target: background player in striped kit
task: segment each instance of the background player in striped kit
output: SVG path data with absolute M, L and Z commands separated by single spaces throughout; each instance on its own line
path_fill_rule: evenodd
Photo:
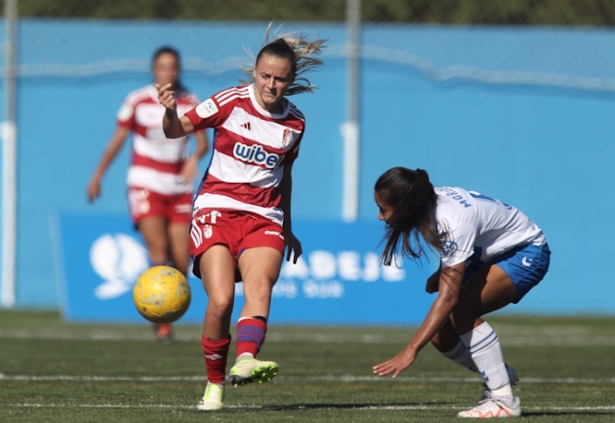
M 430 341 L 445 356 L 456 363 L 480 373 L 484 381 L 485 389 L 476 407 L 460 412 L 457 416 L 473 418 L 516 417 L 522 415 L 519 399 L 513 395 L 511 384 L 518 382 L 516 372 L 505 364 L 497 334 L 481 316 L 510 304 L 519 302 L 527 292 L 542 280 L 549 267 L 550 251 L 543 232 L 518 209 L 478 193 L 450 187 L 434 189 L 425 170 L 414 170 L 398 167 L 386 171 L 375 183 L 375 201 L 379 208 L 379 218 L 388 224 L 382 261 L 389 266 L 399 252 L 417 260 L 424 253 L 420 237 L 440 254 L 440 269 L 428 279 L 426 289 L 430 293 L 439 293 L 424 321 L 405 349 L 394 357 L 373 367 L 373 372 L 381 376 L 393 373 L 394 378 L 413 363 L 419 351 Z
M 320 52 L 323 40 L 309 41 L 300 35 L 281 36 L 264 46 L 257 55 L 254 67 L 246 72 L 250 79 L 247 85 L 226 89 L 214 95 L 179 118 L 173 93 L 168 85 L 159 87 L 159 100 L 167 109 L 163 126 L 168 137 L 183 136 L 195 130 L 211 127 L 215 129 L 214 149 L 211 162 L 195 198 L 191 234 L 191 253 L 194 258 L 193 272 L 201 278 L 208 298 L 203 327 L 202 343 L 207 371 L 208 383 L 198 408 L 202 410 L 214 410 L 222 408 L 227 357 L 231 340 L 230 324 L 237 269 L 242 280 L 245 302 L 237 327 L 236 362 L 230 371 L 231 383 L 235 386 L 254 381 L 268 381 L 278 373 L 278 365 L 271 361 L 260 361 L 255 358 L 265 340 L 272 290 L 280 271 L 286 244 L 288 261 L 293 254 L 295 262 L 301 253 L 301 245 L 292 232 L 291 216 L 292 164 L 297 156 L 305 125 L 304 115 L 284 96 L 311 91 L 313 87 L 307 79 L 298 76 L 323 63 L 312 56 Z
M 173 139 L 164 138 L 161 121 L 165 109 L 159 104 L 154 83 L 128 94 L 117 115 L 117 127 L 87 187 L 87 198 L 91 203 L 101 194 L 101 181 L 105 172 L 116 157 L 131 131 L 133 136 L 131 164 L 127 175 L 129 208 L 132 221 L 144 238 L 152 265 L 170 264 L 186 275 L 189 264 L 189 228 L 191 216 L 193 181 L 198 171 L 198 162 L 207 151 L 208 143 L 204 130 L 195 132 L 196 146 L 192 155 L 188 157 L 188 138 L 184 136 Z M 185 112 L 198 104 L 197 98 L 186 90 L 179 80 L 180 68 L 180 55 L 174 48 L 163 46 L 154 53 L 152 61 L 152 72 L 156 84 L 170 84 L 177 93 L 177 107 Z M 158 340 L 167 343 L 173 341 L 171 324 L 155 325 Z

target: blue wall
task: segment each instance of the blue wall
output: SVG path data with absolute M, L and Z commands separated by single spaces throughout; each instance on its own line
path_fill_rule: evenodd
M 607 71 L 571 56 L 589 50 L 588 58 L 615 57 L 615 32 L 606 30 L 588 31 L 553 29 L 510 30 L 504 29 L 382 25 L 364 28 L 365 55 L 361 63 L 360 113 L 361 117 L 360 220 L 375 220 L 377 211 L 372 199 L 372 184 L 385 169 L 399 165 L 428 169 L 436 185 L 458 185 L 497 197 L 522 209 L 545 231 L 554 254 L 551 269 L 534 300 L 531 294 L 510 312 L 555 313 L 615 313 L 615 289 L 606 265 L 612 257 L 610 245 L 615 171 L 612 162 L 615 157 L 615 97 Z M 80 63 L 80 53 L 106 60 L 106 53 L 122 43 L 124 57 L 140 61 L 143 70 L 78 77 L 44 75 L 45 68 L 19 80 L 18 245 L 18 306 L 52 308 L 60 306 L 50 220 L 59 212 L 126 213 L 125 176 L 128 160 L 128 145 L 103 181 L 103 197 L 93 205 L 86 204 L 85 187 L 114 129 L 114 116 L 125 94 L 151 81 L 147 66 L 152 51 L 162 43 L 178 46 L 185 58 L 204 57 L 214 63 L 230 62 L 233 66 L 212 73 L 187 66 L 183 81 L 202 98 L 235 83 L 241 76 L 234 65 L 234 58 L 247 58 L 243 46 L 257 52 L 266 24 L 231 25 L 152 23 L 143 24 L 25 21 L 20 24 L 21 62 L 33 69 L 37 61 Z M 342 140 L 339 129 L 345 117 L 346 68 L 339 48 L 345 43 L 345 28 L 334 25 L 293 27 L 330 40 L 330 49 L 325 54 L 326 65 L 310 78 L 320 89 L 292 99 L 307 114 L 307 133 L 295 171 L 294 216 L 301 219 L 340 219 L 342 207 Z M 508 47 L 516 60 L 481 54 L 476 45 L 495 45 L 496 53 Z M 185 41 L 196 35 L 200 39 L 225 39 L 224 49 L 211 50 L 208 43 L 195 44 Z M 35 38 L 56 40 L 56 45 L 27 44 Z M 574 74 L 577 78 L 557 78 L 563 72 Z M 470 66 L 482 72 L 467 72 Z M 557 58 L 547 64 L 546 56 Z
M 296 264 L 284 260 L 279 278 L 274 288 L 270 322 L 275 324 L 328 325 L 397 325 L 420 324 L 431 305 L 434 297 L 425 293 L 423 281 L 437 269 L 437 260 L 424 260 L 421 267 L 407 261 L 398 261 L 399 266 L 385 266 L 380 263 L 374 240 L 382 236 L 383 222 L 375 221 L 345 223 L 337 221 L 294 219 L 292 228 L 301 235 L 303 253 Z M 133 288 L 139 275 L 148 268 L 147 252 L 140 237 L 135 235 L 127 215 L 98 215 L 74 213 L 60 213 L 56 222 L 58 230 L 62 235 L 60 250 L 62 270 L 60 279 L 62 311 L 65 319 L 74 322 L 106 322 L 143 323 L 144 319 L 139 314 L 133 304 Z M 181 323 L 201 323 L 207 299 L 200 280 L 190 274 L 188 281 L 191 287 L 192 299 L 189 309 L 181 319 Z M 244 303 L 243 285 L 236 283 L 233 320 L 238 319 Z

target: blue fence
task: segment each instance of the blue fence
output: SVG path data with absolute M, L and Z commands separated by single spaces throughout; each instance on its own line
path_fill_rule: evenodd
M 514 71 L 530 76 L 543 71 L 541 62 L 533 68 L 532 59 L 545 54 L 562 57 L 561 67 L 587 67 L 570 59 L 571 44 L 575 51 L 596 49 L 607 58 L 615 56 L 615 32 L 608 30 L 583 31 L 540 29 L 510 31 L 503 29 L 407 26 L 366 28 L 363 37 L 367 54 L 361 61 L 360 222 L 375 222 L 377 210 L 372 199 L 372 184 L 385 169 L 399 165 L 428 169 L 436 185 L 456 185 L 483 192 L 519 207 L 544 229 L 553 252 L 551 271 L 535 292 L 509 311 L 528 313 L 615 313 L 615 288 L 606 265 L 611 259 L 610 239 L 614 231 L 609 224 L 614 207 L 615 153 L 614 96 L 604 75 L 588 75 L 580 80 L 603 81 L 602 89 L 564 83 L 555 74 L 534 78 L 503 78 L 500 69 L 487 69 L 483 79 L 468 76 L 462 70 L 471 67 L 485 69 L 487 60 L 476 53 L 472 46 L 486 40 L 529 50 Z M 230 57 L 242 57 L 245 44 L 254 51 L 260 44 L 265 24 L 221 26 L 191 26 L 169 23 L 153 28 L 151 40 L 135 45 L 127 43 L 127 57 L 138 58 L 146 65 L 143 72 L 132 71 L 71 77 L 65 74 L 30 76 L 20 79 L 18 121 L 19 148 L 17 301 L 19 307 L 58 308 L 62 302 L 63 279 L 58 277 L 54 246 L 62 244 L 53 228 L 58 215 L 126 215 L 125 176 L 128 160 L 128 147 L 110 169 L 103 183 L 103 198 L 93 206 L 85 202 L 85 187 L 114 129 L 114 117 L 125 94 L 149 82 L 147 65 L 151 52 L 161 43 L 176 45 L 187 56 L 197 54 L 185 37 L 193 34 L 206 40 L 224 30 Z M 307 116 L 307 133 L 294 171 L 295 191 L 292 210 L 297 221 L 322 222 L 339 220 L 342 208 L 342 138 L 339 130 L 344 120 L 345 60 L 335 52 L 346 41 L 343 27 L 320 27 L 319 35 L 330 39 L 333 53 L 327 53 L 325 66 L 311 77 L 319 90 L 292 99 Z M 77 23 L 63 26 L 66 42 L 90 45 L 102 55 L 106 44 L 121 43 L 148 25 Z M 222 88 L 236 84 L 241 75 L 237 69 L 211 74 L 187 69 L 183 76 L 185 84 L 203 99 Z M 20 25 L 20 34 L 45 38 L 54 28 L 52 23 L 26 21 Z M 77 264 L 72 261 L 66 272 L 77 279 L 93 274 L 88 262 Z M 387 44 L 405 60 L 393 60 L 377 54 L 376 44 Z M 445 60 L 452 41 L 457 39 L 454 57 L 465 58 L 462 69 Z M 23 53 L 30 60 L 53 51 L 42 44 Z M 352 283 L 345 291 L 354 299 L 335 308 L 352 310 L 362 293 L 353 293 Z M 381 236 L 370 231 L 364 248 L 376 248 Z M 422 38 L 429 39 L 429 49 L 406 52 Z M 323 321 L 312 315 L 313 322 L 328 321 L 332 308 L 322 306 Z M 312 236 L 308 222 L 300 236 Z M 58 51 L 68 54 L 67 46 L 57 45 Z M 406 279 L 399 286 L 417 287 Z M 390 322 L 397 322 L 397 314 L 391 314 Z

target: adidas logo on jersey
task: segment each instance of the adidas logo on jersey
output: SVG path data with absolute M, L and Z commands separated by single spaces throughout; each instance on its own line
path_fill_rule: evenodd
M 263 165 L 270 169 L 276 167 L 281 160 L 283 159 L 284 155 L 280 156 L 278 154 L 266 152 L 260 145 L 256 144 L 251 146 L 238 142 L 234 145 L 233 154 L 236 158 L 246 162 L 255 163 L 259 165 Z
M 247 122 L 240 125 L 240 126 L 245 129 L 250 130 L 251 130 L 251 127 L 250 122 Z

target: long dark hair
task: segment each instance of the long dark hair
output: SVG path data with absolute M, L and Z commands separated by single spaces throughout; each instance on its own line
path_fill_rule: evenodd
M 426 171 L 421 169 L 412 170 L 404 167 L 395 167 L 387 171 L 379 177 L 375 184 L 374 190 L 383 204 L 394 210 L 387 220 L 386 232 L 384 237 L 385 245 L 380 261 L 389 266 L 397 255 L 404 255 L 414 259 L 419 259 L 424 252 L 420 239 L 420 234 L 428 245 L 444 254 L 443 243 L 447 236 L 445 232 L 440 232 L 436 226 L 435 215 L 437 199 L 433 186 Z
M 181 60 L 179 52 L 175 48 L 168 46 L 162 46 L 155 50 L 151 62 L 152 70 L 157 60 L 161 55 L 166 54 L 170 54 L 174 56 L 176 60 L 178 68 L 178 71 L 181 71 Z M 175 82 L 175 86 L 173 88 L 176 92 L 178 96 L 188 91 L 181 81 L 179 75 Z

